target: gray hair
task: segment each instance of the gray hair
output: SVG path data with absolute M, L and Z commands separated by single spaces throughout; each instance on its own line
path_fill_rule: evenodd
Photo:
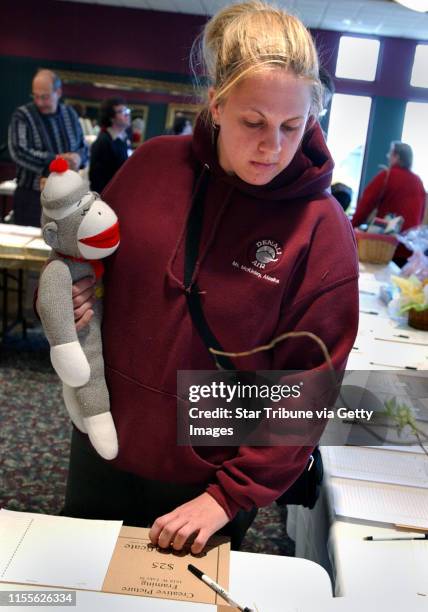
M 397 155 L 398 159 L 398 165 L 406 169 L 410 169 L 412 167 L 413 159 L 413 153 L 412 149 L 408 144 L 398 141 L 391 141 L 391 151 Z

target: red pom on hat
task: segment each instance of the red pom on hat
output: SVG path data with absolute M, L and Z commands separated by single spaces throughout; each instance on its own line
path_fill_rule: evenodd
M 68 164 L 67 160 L 61 157 L 57 157 L 56 159 L 52 160 L 52 161 L 49 166 L 50 173 L 51 172 L 62 173 L 66 172 L 69 168 L 69 164 Z

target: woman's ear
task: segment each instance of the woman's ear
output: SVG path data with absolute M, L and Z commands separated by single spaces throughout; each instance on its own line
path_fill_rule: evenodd
M 215 90 L 213 86 L 208 89 L 208 100 L 209 110 L 214 124 L 219 125 L 220 118 L 219 107 L 219 103 L 215 96 Z

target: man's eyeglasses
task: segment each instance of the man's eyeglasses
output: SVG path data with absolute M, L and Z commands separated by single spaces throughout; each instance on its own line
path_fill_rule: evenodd
M 123 114 L 128 115 L 132 112 L 131 111 L 128 107 L 124 107 L 124 108 L 116 110 L 116 114 Z

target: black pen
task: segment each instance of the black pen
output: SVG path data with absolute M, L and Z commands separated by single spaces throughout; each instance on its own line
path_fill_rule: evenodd
M 406 338 L 406 336 L 400 335 L 399 336 L 395 335 L 394 338 L 401 338 L 399 339 L 388 338 L 380 337 L 375 337 L 373 338 L 377 341 L 381 341 L 390 343 L 394 343 L 405 344 L 413 346 L 428 346 L 428 342 L 423 342 L 411 341 L 410 339 L 406 340 L 400 339 L 402 338 Z
M 373 542 L 381 541 L 403 541 L 424 540 L 428 540 L 428 534 L 426 534 L 422 536 L 405 536 L 399 537 L 401 536 L 383 537 L 369 536 L 362 538 L 366 541 L 375 541 Z
M 381 366 L 392 368 L 400 369 L 413 370 L 417 372 L 418 368 L 414 366 L 402 366 L 391 364 L 390 364 L 375 362 L 370 361 L 369 363 L 370 365 Z
M 253 612 L 250 608 L 241 606 L 233 600 L 227 591 L 213 580 L 192 564 L 188 564 L 188 570 L 208 586 L 218 594 L 223 599 L 231 606 L 236 608 L 242 612 Z
M 378 315 L 380 314 L 376 311 L 368 310 L 362 310 L 358 311 L 364 314 L 374 315 Z

